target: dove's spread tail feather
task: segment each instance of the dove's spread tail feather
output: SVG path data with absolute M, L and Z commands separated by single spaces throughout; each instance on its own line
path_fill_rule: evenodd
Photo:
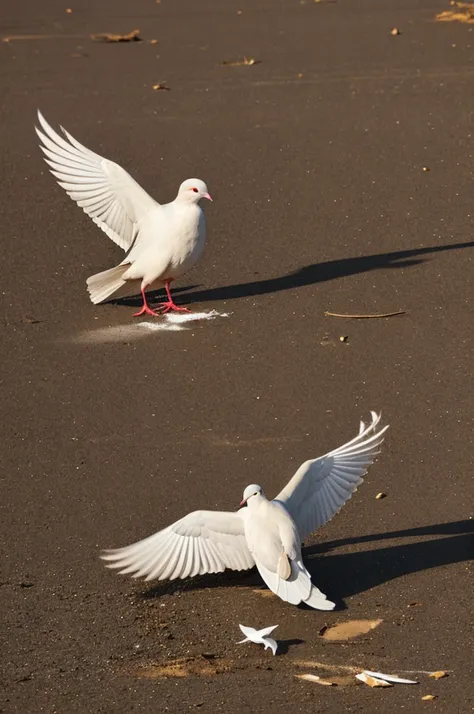
M 122 264 L 107 270 L 93 275 L 87 279 L 87 286 L 90 296 L 91 301 L 95 304 L 101 303 L 109 299 L 122 297 L 140 291 L 139 281 L 127 281 L 123 280 L 124 273 L 130 268 L 129 264 L 122 265 Z
M 297 605 L 303 602 L 313 608 L 323 610 L 332 610 L 335 606 L 320 590 L 311 583 L 310 575 L 300 560 L 296 561 L 288 561 L 291 565 L 291 573 L 287 579 L 281 578 L 278 573 L 273 572 L 266 568 L 262 563 L 258 562 L 256 564 L 262 578 L 270 589 L 284 601 Z
M 310 596 L 305 600 L 305 604 L 315 609 L 322 610 L 333 610 L 336 604 L 327 599 L 327 598 L 316 586 L 312 585 Z

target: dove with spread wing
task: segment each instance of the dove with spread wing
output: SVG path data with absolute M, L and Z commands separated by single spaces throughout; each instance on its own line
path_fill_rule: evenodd
M 65 138 L 55 132 L 38 110 L 38 118 L 41 129 L 35 128 L 51 172 L 68 194 L 117 245 L 128 253 L 119 265 L 89 277 L 87 283 L 91 301 L 95 304 L 122 297 L 141 293 L 143 304 L 141 310 L 133 316 L 164 314 L 169 311 L 190 311 L 175 304 L 170 291 L 171 283 L 192 268 L 202 254 L 206 238 L 205 216 L 199 204 L 200 199 L 212 200 L 205 183 L 199 179 L 188 179 L 182 183 L 174 201 L 162 205 L 155 201 L 121 166 L 89 150 L 62 128 Z M 158 306 L 158 311 L 150 308 L 146 298 L 146 292 L 165 286 L 168 300 Z
M 270 589 L 283 600 L 292 604 L 304 603 L 315 609 L 332 610 L 335 606 L 313 583 L 302 559 L 301 544 L 306 537 L 331 519 L 358 488 L 379 450 L 388 426 L 379 428 L 381 416 L 371 411 L 372 422 L 366 426 L 362 421 L 358 435 L 347 443 L 321 457 L 303 463 L 288 483 L 274 500 L 268 500 L 261 486 L 252 484 L 245 489 L 238 512 L 195 511 L 146 539 L 122 548 L 104 551 L 101 558 L 108 562 L 108 567 L 119 569 L 122 574 L 131 574 L 136 578 L 167 580 L 220 572 L 226 569 L 245 570 L 256 566 L 262 578 Z

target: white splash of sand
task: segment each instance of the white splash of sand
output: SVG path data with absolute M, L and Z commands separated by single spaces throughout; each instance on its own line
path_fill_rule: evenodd
M 196 321 L 211 320 L 217 317 L 228 317 L 231 313 L 219 313 L 216 309 L 209 312 L 179 313 L 166 314 L 162 317 L 154 318 L 150 320 L 123 325 L 109 326 L 83 332 L 73 339 L 74 342 L 81 343 L 99 343 L 129 341 L 142 338 L 151 333 L 171 331 L 174 332 L 190 330 L 190 326 L 185 326 L 186 323 L 190 323 Z
M 208 312 L 172 313 L 167 313 L 164 317 L 169 326 L 164 328 L 169 330 L 174 328 L 174 327 L 188 322 L 208 320 L 212 320 L 218 317 L 228 317 L 231 313 L 220 313 L 215 310 Z M 157 329 L 163 329 L 163 323 L 152 322 L 146 321 L 146 322 L 137 323 L 143 327 L 154 330 Z

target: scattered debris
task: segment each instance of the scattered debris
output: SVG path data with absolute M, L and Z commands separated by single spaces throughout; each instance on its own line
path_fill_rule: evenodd
M 383 622 L 381 618 L 374 620 L 352 620 L 329 627 L 323 627 L 319 632 L 320 636 L 327 641 L 344 641 L 369 632 Z
M 437 671 L 429 674 L 429 677 L 437 680 L 445 677 L 449 676 L 447 672 L 445 671 Z
M 423 167 L 423 172 L 428 172 L 431 170 L 427 167 Z
M 470 3 L 451 1 L 450 5 L 458 9 L 455 10 L 449 10 L 439 13 L 435 16 L 435 20 L 444 22 L 455 21 L 468 24 L 474 24 L 474 4 Z
M 297 674 L 296 677 L 303 680 L 317 683 L 321 685 L 328 686 L 336 686 L 335 682 L 325 679 L 323 679 L 316 675 L 310 674 Z
M 356 679 L 361 681 L 373 688 L 380 687 L 391 687 L 394 685 L 389 682 L 382 679 L 378 679 L 368 675 L 364 672 L 355 675 Z
M 435 695 L 430 694 L 426 695 L 421 698 L 423 702 L 424 701 L 432 701 L 436 699 L 436 695 Z
M 405 311 L 398 311 L 389 313 L 377 314 L 339 314 L 325 311 L 324 316 L 331 316 L 339 318 L 364 319 L 385 318 L 405 314 Z
M 164 663 L 155 663 L 139 669 L 136 673 L 137 677 L 151 679 L 172 678 L 176 678 L 180 679 L 192 676 L 202 676 L 207 677 L 216 675 L 228 671 L 232 667 L 229 661 L 216 658 L 211 660 L 202 655 L 198 655 L 193 657 L 186 657 L 173 660 L 168 660 Z
M 309 660 L 295 660 L 294 663 L 296 666 L 308 668 L 313 668 L 325 670 L 333 672 L 347 672 L 351 674 L 355 674 L 361 670 L 361 667 L 351 666 L 346 665 L 332 664 L 325 662 Z M 331 679 L 335 679 L 332 676 Z
M 156 91 L 163 90 L 170 91 L 171 88 L 166 85 L 167 84 L 161 83 L 156 84 L 152 85 L 152 89 Z
M 396 36 L 401 34 L 400 30 L 398 28 L 394 27 L 395 28 L 392 28 L 390 33 L 392 36 Z
M 340 336 L 339 339 L 342 342 L 347 342 L 348 338 L 348 336 Z
M 394 684 L 419 684 L 419 682 L 411 679 L 405 679 L 396 675 L 382 673 L 364 669 L 360 666 L 352 666 L 336 664 L 332 664 L 327 662 L 307 660 L 294 660 L 293 663 L 296 667 L 307 669 L 315 669 L 327 673 L 322 677 L 335 685 L 344 686 L 355 686 L 364 683 L 374 687 L 392 686 Z M 403 673 L 425 675 L 431 676 L 438 673 L 431 672 L 424 670 L 397 670 Z M 298 678 L 316 682 L 316 678 L 321 679 L 318 675 L 314 675 L 304 674 Z M 448 676 L 447 672 L 443 673 Z
M 90 38 L 95 41 L 99 41 L 112 43 L 119 42 L 138 42 L 143 40 L 140 36 L 140 30 L 136 29 L 130 32 L 130 33 L 122 35 L 122 34 L 103 33 L 95 34 L 91 34 Z
M 372 671 L 364 670 L 363 673 L 371 677 L 378 679 L 384 680 L 392 683 L 409 684 L 418 684 L 418 682 L 413 680 L 405 679 L 399 677 L 395 675 L 391 675 Z
M 278 625 L 264 628 L 260 630 L 251 627 L 247 627 L 239 624 L 239 628 L 245 636 L 245 638 L 235 644 L 241 644 L 249 641 L 258 644 L 263 644 L 265 649 L 270 648 L 275 656 L 276 654 L 278 645 L 276 641 L 269 636 Z
M 225 66 L 230 66 L 234 67 L 241 66 L 252 66 L 260 63 L 260 61 L 255 59 L 256 58 L 248 58 L 244 56 L 243 60 L 229 61 L 224 61 L 221 63 Z
M 275 597 L 275 595 L 271 590 L 261 588 L 263 589 L 254 589 L 253 592 L 261 596 L 262 597 Z
M 339 676 L 332 676 L 330 681 L 335 685 L 340 686 L 356 686 L 360 685 L 360 681 L 356 679 L 351 675 L 343 675 Z
M 376 496 L 375 498 L 376 500 L 380 500 L 386 497 L 387 495 L 387 494 L 383 492 L 379 492 Z
M 30 41 L 41 40 L 50 40 L 65 39 L 69 40 L 74 39 L 84 39 L 88 36 L 86 35 L 54 34 L 30 34 L 26 35 L 14 35 L 6 36 L 2 37 L 2 41 L 6 43 L 13 41 L 26 40 Z
M 26 317 L 28 318 L 23 318 L 20 322 L 24 324 L 39 324 L 43 322 L 43 320 L 39 319 L 32 318 Z

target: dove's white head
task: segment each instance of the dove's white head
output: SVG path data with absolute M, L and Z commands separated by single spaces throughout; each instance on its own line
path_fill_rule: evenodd
M 205 198 L 211 201 L 213 201 L 208 191 L 206 184 L 201 180 L 192 178 L 184 181 L 179 188 L 178 194 L 176 200 L 181 202 L 190 203 L 198 203 L 200 199 Z
M 252 484 L 247 486 L 243 493 L 243 498 L 240 504 L 241 508 L 246 505 L 249 505 L 249 501 L 256 496 L 261 496 L 266 497 L 261 486 L 256 484 Z

